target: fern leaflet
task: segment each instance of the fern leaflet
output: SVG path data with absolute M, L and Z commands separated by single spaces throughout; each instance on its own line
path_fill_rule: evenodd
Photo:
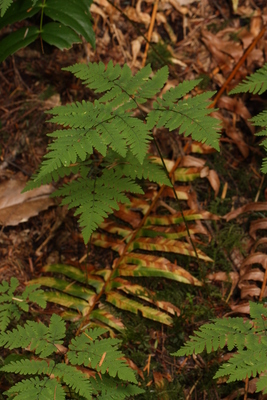
M 179 90 L 179 85 L 177 89 L 171 90 L 167 92 L 153 104 L 154 111 L 153 109 L 147 116 L 147 124 L 149 129 L 152 129 L 155 125 L 159 128 L 163 127 L 167 128 L 171 131 L 178 128 L 181 133 L 185 133 L 186 136 L 191 135 L 194 140 L 207 144 L 219 150 L 218 140 L 220 135 L 218 134 L 219 122 L 209 116 L 212 110 L 206 108 L 208 99 L 215 93 L 211 92 L 207 92 L 191 98 L 177 102 L 183 93 L 191 89 L 193 85 L 196 86 L 199 81 L 192 81 L 190 82 L 184 82 Z
M 65 333 L 65 324 L 61 317 L 53 314 L 48 327 L 41 323 L 27 321 L 24 327 L 19 327 L 11 332 L 0 333 L 0 344 L 11 349 L 21 347 L 36 353 L 32 359 L 23 359 L 9 362 L 0 369 L 1 371 L 25 375 L 37 375 L 18 383 L 5 392 L 8 397 L 23 400 L 28 400 L 35 398 L 46 400 L 54 399 L 59 400 L 65 399 L 67 393 L 71 396 L 75 393 L 85 399 L 91 400 L 94 393 L 99 399 L 106 399 L 110 390 L 110 399 L 123 399 L 128 396 L 144 392 L 132 383 L 128 385 L 127 381 L 137 383 L 134 373 L 123 359 L 123 355 L 118 349 L 120 342 L 116 339 L 109 338 L 103 339 L 99 336 L 107 331 L 101 328 L 93 330 L 87 330 L 77 337 L 71 340 L 68 349 L 64 348 L 63 354 L 57 353 L 57 362 L 47 357 L 57 350 L 57 345 L 62 344 Z M 17 334 L 16 344 L 12 343 Z M 75 365 L 83 365 L 82 370 Z M 51 345 L 54 349 L 49 348 L 47 344 Z M 29 328 L 31 328 L 32 336 L 31 338 Z M 96 377 L 92 376 L 97 372 Z M 67 358 L 68 363 L 64 362 Z
M 12 4 L 13 0 L 0 0 L 0 7 L 1 13 L 1 17 L 3 17 L 6 11 L 11 4 Z
M 190 341 L 183 347 L 173 355 L 180 356 L 196 353 L 197 354 L 201 352 L 206 348 L 208 352 L 214 351 L 227 345 L 229 352 L 237 347 L 237 353 L 234 353 L 227 363 L 223 364 L 217 372 L 214 378 L 228 376 L 228 382 L 245 379 L 247 377 L 255 377 L 263 373 L 266 380 L 267 364 L 267 342 L 265 320 L 267 316 L 267 309 L 261 304 L 257 304 L 250 302 L 250 313 L 251 321 L 245 321 L 241 318 L 221 319 L 216 320 L 212 323 L 203 325 L 198 332 L 194 332 L 197 336 L 190 337 Z M 266 381 L 261 376 L 257 385 L 257 391 L 263 390 L 267 393 Z
M 267 82 L 266 78 L 267 72 L 267 64 L 265 64 L 265 65 L 253 74 L 245 79 L 245 80 L 236 87 L 230 91 L 230 94 L 234 94 L 242 92 L 247 92 L 260 95 L 266 91 L 267 89 Z
M 70 350 L 68 354 L 70 361 L 75 365 L 84 365 L 95 369 L 100 372 L 104 373 L 108 370 L 109 375 L 112 377 L 118 376 L 119 379 L 137 383 L 134 373 L 128 367 L 126 363 L 122 358 L 122 354 L 118 349 L 119 340 L 110 338 L 101 340 L 100 342 L 95 340 L 106 331 L 101 328 L 97 328 L 92 331 L 86 331 L 80 336 L 72 340 L 70 346 L 69 345 Z
M 53 379 L 48 379 L 42 380 L 37 377 L 32 378 L 25 380 L 20 381 L 22 382 L 17 383 L 7 391 L 3 394 L 8 395 L 10 399 L 23 400 L 33 400 L 31 399 L 46 400 L 50 399 L 57 400 L 65 400 L 65 392 L 60 383 Z
M 19 283 L 16 278 L 12 277 L 9 284 L 4 280 L 0 286 L 0 331 L 5 331 L 12 318 L 13 319 L 19 320 L 21 316 L 21 310 L 27 312 L 28 312 L 29 308 L 29 302 L 33 302 L 37 303 L 40 307 L 45 308 L 46 306 L 46 302 L 43 296 L 43 290 L 39 289 L 40 285 L 36 285 L 28 286 L 21 295 L 15 294 L 13 293 L 17 290 Z
M 0 346 L 7 347 L 11 349 L 18 348 L 24 348 L 28 347 L 32 351 L 33 351 L 41 357 L 46 357 L 57 351 L 56 344 L 61 344 L 63 343 L 62 339 L 65 334 L 65 325 L 62 319 L 58 316 L 54 314 L 51 318 L 51 323 L 49 327 L 46 327 L 44 324 L 31 321 L 27 321 L 24 327 L 18 326 L 18 328 L 11 331 L 3 332 L 0 337 Z
M 102 175 L 93 181 L 85 178 L 80 178 L 76 181 L 62 187 L 53 194 L 55 196 L 63 196 L 65 197 L 61 204 L 68 204 L 70 208 L 77 207 L 75 215 L 81 214 L 79 221 L 80 224 L 83 229 L 83 236 L 85 241 L 89 240 L 91 234 L 114 209 L 118 209 L 118 202 L 125 203 L 129 201 L 125 194 L 125 190 L 135 193 L 143 193 L 142 188 L 132 180 L 126 177 L 122 177 L 113 170 L 109 170 L 105 169 Z

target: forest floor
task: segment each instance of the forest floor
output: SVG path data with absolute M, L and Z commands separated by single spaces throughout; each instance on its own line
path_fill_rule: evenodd
M 61 69 L 79 62 L 127 63 L 135 74 L 148 61 L 155 71 L 166 63 L 169 67 L 168 87 L 177 86 L 181 81 L 203 78 L 194 93 L 224 90 L 214 103 L 217 110 L 212 114 L 222 122 L 220 154 L 204 145 L 198 145 L 174 131 L 158 130 L 155 134 L 164 158 L 176 162 L 181 175 L 176 182 L 181 201 L 179 206 L 167 195 L 158 196 L 157 213 L 178 212 L 179 208 L 201 213 L 208 212 L 217 217 L 192 223 L 193 237 L 197 246 L 212 262 L 204 258 L 198 262 L 197 258 L 162 250 L 149 254 L 167 257 L 174 264 L 179 265 L 204 284 L 200 287 L 161 278 L 143 278 L 142 285 L 160 295 L 160 299 L 174 304 L 178 310 L 171 327 L 120 310 L 117 314 L 128 329 L 120 335 L 124 343 L 123 352 L 136 365 L 141 386 L 147 390 L 142 399 L 232 399 L 239 398 L 262 399 L 266 397 L 254 393 L 255 384 L 217 382 L 212 379 L 222 359 L 221 353 L 179 359 L 171 356 L 198 327 L 212 318 L 226 316 L 248 316 L 248 300 L 261 301 L 267 296 L 265 273 L 266 243 L 264 235 L 266 230 L 267 192 L 264 176 L 260 170 L 264 153 L 255 129 L 249 121 L 251 117 L 267 107 L 266 96 L 244 94 L 229 97 L 228 92 L 247 76 L 267 62 L 267 31 L 262 31 L 267 23 L 267 7 L 264 0 L 239 0 L 239 5 L 235 13 L 230 2 L 219 0 L 180 0 L 159 1 L 151 39 L 153 45 L 146 54 L 146 43 L 144 37 L 150 27 L 154 1 L 116 1 L 116 7 L 106 0 L 96 0 L 91 7 L 96 37 L 96 49 L 85 43 L 63 52 L 45 45 L 43 55 L 39 43 L 21 50 L 3 62 L 0 72 L 0 220 L 2 227 L 0 234 L 0 280 L 18 279 L 22 287 L 31 280 L 42 277 L 44 265 L 59 264 L 110 269 L 118 253 L 110 248 L 103 249 L 95 244 L 85 245 L 74 213 L 49 198 L 50 188 L 46 188 L 30 201 L 20 194 L 26 182 L 38 168 L 50 140 L 46 135 L 54 129 L 45 110 L 71 102 L 92 99 L 92 93 L 68 72 Z M 40 310 L 39 318 L 47 318 L 53 313 L 60 314 L 65 308 L 53 302 L 44 310 Z M 243 60 L 231 81 L 225 82 L 242 57 Z M 152 190 L 159 190 L 149 186 L 140 201 L 147 201 Z M 251 44 L 251 52 L 243 57 Z M 157 154 L 152 144 L 150 151 Z M 0 386 L 6 383 L 2 376 Z

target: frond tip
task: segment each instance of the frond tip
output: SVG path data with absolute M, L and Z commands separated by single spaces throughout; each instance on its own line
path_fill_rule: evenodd
M 267 308 L 260 304 L 256 304 L 250 301 L 250 315 L 251 321 L 246 321 L 242 318 L 226 318 L 214 320 L 212 323 L 203 325 L 199 331 L 195 332 L 195 336 L 191 336 L 189 341 L 179 350 L 172 355 L 179 356 L 201 353 L 206 347 L 208 353 L 227 346 L 230 352 L 235 348 L 237 349 L 228 362 L 222 365 L 214 376 L 215 379 L 221 377 L 228 376 L 228 382 L 245 379 L 247 377 L 254 377 L 261 375 L 257 384 L 257 391 L 262 391 L 267 394 L 266 378 L 267 370 L 267 361 L 266 357 L 267 351 L 266 328 Z

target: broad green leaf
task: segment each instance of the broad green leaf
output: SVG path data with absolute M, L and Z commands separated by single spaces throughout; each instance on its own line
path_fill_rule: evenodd
M 89 10 L 92 0 L 84 0 L 83 2 L 80 0 L 70 0 L 66 1 L 62 0 L 46 0 L 45 6 L 44 13 L 53 20 L 57 21 L 63 25 L 67 26 L 74 30 L 78 35 L 82 35 L 94 48 L 95 46 L 95 36 L 92 27 L 92 18 Z
M 40 11 L 42 4 L 42 0 L 38 0 L 36 5 L 33 8 L 32 4 L 32 0 L 27 0 L 21 1 L 14 1 L 3 16 L 1 14 L 0 23 L 0 29 L 1 29 L 6 26 L 33 16 L 39 11 Z
M 82 41 L 78 35 L 70 28 L 54 21 L 43 26 L 43 28 L 41 32 L 41 36 L 43 40 L 51 45 L 53 45 L 62 50 L 71 48 L 73 43 L 81 43 Z
M 0 42 L 0 63 L 10 55 L 14 53 L 18 50 L 24 47 L 25 47 L 36 40 L 39 34 L 39 30 L 37 27 L 31 26 L 29 27 L 25 27 L 18 30 L 10 34 L 6 37 Z

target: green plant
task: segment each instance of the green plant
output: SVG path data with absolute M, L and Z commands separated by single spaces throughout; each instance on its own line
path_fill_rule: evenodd
M 267 394 L 267 344 L 266 327 L 267 309 L 261 304 L 250 302 L 250 320 L 244 321 L 244 318 L 226 318 L 214 320 L 209 324 L 202 325 L 199 329 L 184 346 L 172 355 L 179 356 L 202 353 L 205 347 L 208 353 L 227 346 L 229 351 L 237 349 L 228 362 L 224 363 L 219 369 L 214 377 L 215 379 L 220 377 L 229 376 L 228 382 L 245 379 L 247 377 L 260 375 L 257 384 L 257 392 L 262 391 Z
M 54 196 L 64 196 L 62 204 L 68 204 L 70 208 L 77 208 L 75 215 L 80 215 L 80 222 L 85 242 L 89 240 L 90 236 L 109 214 L 118 209 L 118 204 L 129 202 L 124 192 L 143 193 L 139 180 L 143 178 L 156 182 L 171 185 L 164 171 L 147 155 L 148 145 L 152 138 L 152 129 L 164 127 L 170 130 L 180 128 L 180 133 L 191 134 L 194 139 L 208 144 L 218 149 L 218 121 L 208 115 L 213 110 L 206 108 L 213 93 L 209 92 L 183 99 L 200 81 L 182 82 L 178 87 L 169 90 L 160 97 L 156 97 L 151 111 L 144 115 L 142 106 L 152 107 L 148 101 L 157 94 L 166 82 L 168 74 L 168 67 L 163 67 L 153 77 L 149 64 L 132 77 L 130 68 L 126 65 L 122 68 L 118 65 L 114 66 L 111 61 L 106 68 L 104 64 L 77 64 L 66 69 L 82 80 L 90 89 L 95 91 L 97 100 L 71 104 L 50 110 L 53 117 L 50 121 L 69 128 L 56 131 L 49 135 L 55 139 L 48 147 L 49 151 L 41 165 L 39 172 L 34 176 L 27 186 L 28 190 L 58 179 L 72 173 L 79 177 L 55 191 Z
M 0 371 L 24 375 L 31 375 L 30 379 L 25 379 L 17 383 L 4 393 L 8 398 L 20 400 L 34 398 L 50 400 L 50 399 L 59 400 L 67 398 L 92 399 L 96 397 L 103 399 L 121 399 L 144 392 L 136 386 L 137 382 L 134 373 L 127 364 L 118 348 L 120 343 L 117 339 L 100 337 L 106 333 L 105 329 L 98 328 L 91 330 L 86 330 L 71 340 L 67 348 L 63 346 L 65 334 L 65 324 L 61 317 L 53 314 L 48 327 L 40 322 L 27 321 L 24 326 L 0 334 L 0 346 L 10 349 L 22 349 L 32 353 L 32 357 L 9 362 L 0 369 Z M 73 397 L 75 392 L 79 397 Z
M 229 361 L 220 367 L 214 378 L 229 376 L 228 382 L 245 379 L 252 376 L 255 377 L 259 375 L 256 392 L 264 391 L 262 392 L 267 395 L 267 341 L 266 330 L 267 308 L 263 305 L 250 302 L 250 320 L 244 321 L 244 318 L 219 319 L 215 320 L 210 324 L 206 324 L 200 327 L 199 331 L 195 332 L 196 336 L 191 336 L 191 340 L 184 345 L 185 346 L 172 355 L 181 356 L 192 354 L 199 354 L 206 348 L 207 352 L 209 353 L 225 346 L 231 351 L 237 348 L 237 352 L 233 354 Z M 230 92 L 230 94 L 245 92 L 256 93 L 263 94 L 267 89 L 266 79 L 267 77 L 267 64 L 252 75 Z M 256 126 L 267 127 L 267 113 L 266 110 L 250 119 Z M 262 169 L 263 173 L 267 173 L 267 158 L 264 158 Z M 261 143 L 267 151 L 267 138 Z M 267 136 L 266 129 L 256 135 Z
M 18 287 L 19 283 L 17 279 L 12 277 L 9 285 L 6 281 L 3 281 L 0 286 L 0 331 L 5 331 L 5 330 L 12 319 L 19 320 L 22 314 L 22 311 L 27 312 L 29 311 L 29 303 L 34 302 L 44 309 L 46 306 L 46 301 L 44 298 L 44 294 L 43 290 L 37 288 L 41 286 L 37 284 L 26 287 L 24 291 L 20 294 L 14 294 Z
M 0 0 L 0 9 L 1 13 L 0 22 L 0 29 L 20 21 L 27 20 L 28 24 L 9 34 L 0 41 L 0 63 L 8 56 L 20 49 L 32 43 L 39 37 L 41 41 L 57 47 L 62 50 L 70 48 L 72 44 L 81 42 L 81 36 L 95 48 L 95 39 L 92 27 L 92 18 L 89 9 L 93 0 L 69 0 L 67 1 L 61 0 Z M 33 25 L 31 18 L 40 13 L 40 21 L 39 26 Z
M 229 93 L 232 94 L 243 92 L 247 92 L 260 95 L 267 91 L 267 63 L 265 65 L 249 77 L 247 78 Z M 255 135 L 260 136 L 267 136 L 267 110 L 265 110 L 260 113 L 252 118 L 251 120 L 254 125 L 265 129 Z M 267 158 L 264 158 L 262 166 L 262 171 L 265 175 L 267 172 Z M 261 144 L 267 152 L 267 138 Z

